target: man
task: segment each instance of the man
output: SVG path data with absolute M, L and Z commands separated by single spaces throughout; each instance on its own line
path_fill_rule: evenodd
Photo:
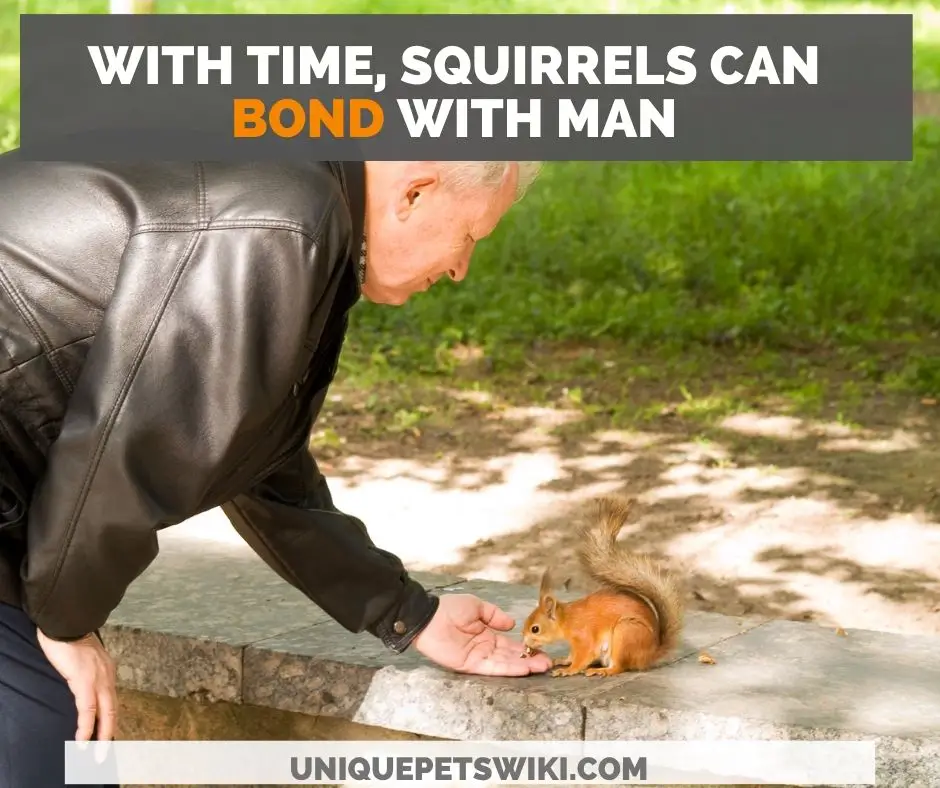
M 378 303 L 400 305 L 444 276 L 463 280 L 476 244 L 490 233 L 536 175 L 536 162 L 315 162 L 291 164 L 226 164 L 95 165 L 27 162 L 0 157 L 0 715 L 0 784 L 9 788 L 61 785 L 63 740 L 111 739 L 115 731 L 114 666 L 96 635 L 132 583 L 158 555 L 157 531 L 220 505 L 242 537 L 277 572 L 349 631 L 371 633 L 395 653 L 412 647 L 436 664 L 456 671 L 515 677 L 549 669 L 548 657 L 521 658 L 521 645 L 497 633 L 514 625 L 503 611 L 469 594 L 436 598 L 408 576 L 397 557 L 373 545 L 362 522 L 338 511 L 307 447 L 309 434 L 336 370 L 351 307 L 361 296 Z

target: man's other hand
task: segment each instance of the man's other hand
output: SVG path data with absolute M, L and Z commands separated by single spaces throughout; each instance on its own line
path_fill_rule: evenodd
M 103 741 L 114 740 L 117 714 L 117 698 L 114 663 L 97 636 L 92 633 L 77 641 L 65 642 L 52 640 L 39 631 L 37 635 L 40 646 L 51 664 L 64 678 L 74 696 L 78 713 L 78 724 L 76 732 L 76 741 L 90 741 L 95 733 L 97 724 L 97 739 Z
M 458 672 L 488 676 L 521 676 L 546 672 L 551 666 L 551 659 L 541 652 L 523 658 L 523 643 L 499 633 L 509 631 L 514 627 L 513 619 L 495 605 L 468 594 L 446 594 L 441 597 L 438 611 L 427 626 L 416 638 L 413 645 L 425 657 L 441 666 Z

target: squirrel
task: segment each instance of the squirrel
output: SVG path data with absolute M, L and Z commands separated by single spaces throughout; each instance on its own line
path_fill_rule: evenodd
M 644 671 L 671 653 L 678 644 L 683 625 L 684 601 L 676 578 L 648 556 L 630 552 L 617 542 L 618 535 L 627 520 L 634 501 L 615 496 L 598 497 L 591 503 L 592 515 L 580 533 L 579 560 L 586 573 L 602 587 L 573 602 L 564 603 L 554 596 L 551 569 L 545 569 L 541 581 L 538 604 L 526 619 L 523 630 L 524 656 L 529 656 L 546 645 L 566 640 L 570 650 L 566 658 L 553 660 L 552 676 L 612 676 L 628 671 Z

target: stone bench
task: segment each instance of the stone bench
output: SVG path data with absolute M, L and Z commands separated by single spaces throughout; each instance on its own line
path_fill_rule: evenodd
M 854 630 L 843 634 L 807 623 L 689 613 L 683 648 L 671 663 L 654 671 L 609 679 L 532 677 L 521 679 L 488 679 L 450 674 L 427 664 L 418 654 L 390 655 L 372 636 L 348 634 L 249 552 L 239 546 L 162 537 L 160 558 L 132 587 L 102 633 L 117 662 L 122 709 L 122 739 L 445 739 L 449 740 L 694 739 L 878 739 L 879 786 L 940 786 L 940 640 Z M 520 623 L 537 598 L 536 588 L 417 573 L 418 580 L 442 593 L 472 592 L 501 605 Z M 714 658 L 714 665 L 698 661 L 702 650 Z

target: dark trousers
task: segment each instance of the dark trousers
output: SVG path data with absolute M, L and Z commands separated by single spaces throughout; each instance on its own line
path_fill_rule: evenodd
M 65 742 L 75 738 L 77 726 L 77 712 L 74 697 L 64 680 L 47 660 L 38 643 L 35 626 L 20 609 L 0 603 L 0 788 L 61 788 L 66 785 L 64 778 Z

